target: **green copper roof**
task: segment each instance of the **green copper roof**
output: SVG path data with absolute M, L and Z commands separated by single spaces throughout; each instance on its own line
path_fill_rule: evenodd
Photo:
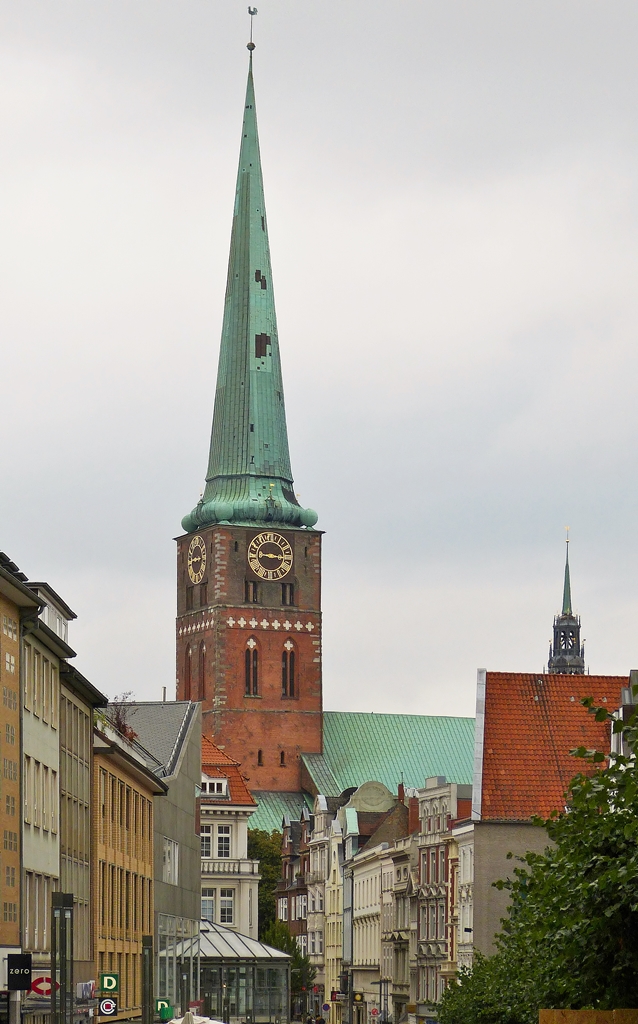
M 270 833 L 274 830 L 281 831 L 283 817 L 287 816 L 293 820 L 299 820 L 304 806 L 312 807 L 312 801 L 301 793 L 287 792 L 254 792 L 253 795 L 257 801 L 257 809 L 250 815 L 247 828 L 264 830 Z
M 562 615 L 572 615 L 570 576 L 569 562 L 568 557 L 569 546 L 569 541 L 567 541 L 566 561 L 565 568 L 564 585 L 563 598 Z
M 303 755 L 303 761 L 318 790 L 327 796 L 337 796 L 346 789 L 372 780 L 382 782 L 394 793 L 402 777 L 406 786 L 420 789 L 427 777 L 442 775 L 452 782 L 470 785 L 473 776 L 474 718 L 467 718 L 350 712 L 324 712 L 324 755 Z M 330 784 L 334 787 L 332 791 L 325 792 Z
M 249 68 L 235 202 L 208 471 L 204 493 L 196 508 L 181 521 L 186 533 L 217 522 L 262 524 L 268 522 L 297 527 L 313 527 L 318 517 L 312 509 L 302 509 L 296 500 L 290 463 L 272 277 L 257 126 L 251 56 Z

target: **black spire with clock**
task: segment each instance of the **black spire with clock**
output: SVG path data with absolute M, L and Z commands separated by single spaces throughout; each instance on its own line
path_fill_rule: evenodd
M 253 86 L 252 44 L 244 113 L 208 470 L 202 498 L 181 523 L 186 534 L 178 539 L 177 697 L 202 701 L 204 732 L 242 765 L 252 790 L 300 791 L 300 753 L 318 753 L 322 751 L 321 636 L 321 532 L 314 528 L 318 514 L 300 505 L 295 494 L 290 463 L 277 326 Z
M 562 609 L 561 614 L 554 617 L 553 632 L 553 642 L 550 648 L 548 664 L 548 672 L 556 674 L 585 674 L 584 648 L 580 638 L 580 617 L 574 614 L 572 608 L 569 557 L 569 538 L 566 539 L 566 558 Z

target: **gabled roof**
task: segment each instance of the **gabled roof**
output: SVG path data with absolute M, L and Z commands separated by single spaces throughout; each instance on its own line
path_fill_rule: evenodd
M 229 798 L 217 796 L 213 794 L 202 795 L 202 804 L 228 804 L 254 807 L 256 803 L 247 786 L 240 769 L 240 764 L 213 743 L 209 738 L 202 736 L 202 771 L 208 778 L 224 778 L 228 779 Z
M 283 817 L 287 817 L 292 820 L 299 820 L 302 808 L 311 800 L 298 792 L 254 791 L 253 795 L 257 802 L 257 807 L 249 822 L 249 828 L 262 830 L 270 833 L 274 830 L 281 833 Z
M 314 790 L 328 796 L 338 796 L 348 787 L 358 787 L 368 780 L 375 779 L 384 783 L 393 793 L 402 777 L 406 787 L 421 788 L 426 777 L 441 775 L 460 783 L 472 783 L 474 719 L 442 716 L 429 716 L 356 712 L 324 712 L 324 754 L 302 754 L 303 764 L 314 785 Z
M 129 708 L 128 723 L 137 735 L 141 745 L 147 749 L 162 766 L 162 775 L 169 776 L 175 772 L 191 723 L 197 712 L 197 704 L 190 701 L 172 701 L 168 702 L 148 702 L 132 703 Z
M 391 845 L 398 839 L 406 837 L 409 833 L 409 809 L 398 800 L 396 806 L 387 813 L 367 842 L 366 847 L 372 848 L 385 842 Z
M 580 702 L 583 697 L 592 696 L 596 703 L 614 710 L 621 705 L 621 688 L 628 685 L 627 677 L 559 674 L 534 674 L 487 672 L 480 670 L 477 699 L 476 740 L 476 769 L 473 791 L 473 817 L 483 820 L 527 820 L 534 815 L 546 816 L 564 806 L 564 794 L 572 777 L 585 767 L 584 762 L 571 756 L 569 751 L 580 746 L 610 751 L 610 731 L 608 723 L 597 723 Z
M 240 933 L 208 921 L 202 921 L 199 935 L 200 949 L 202 959 L 220 960 L 224 962 L 250 959 L 279 961 L 284 964 L 291 959 L 290 955 Z M 182 948 L 178 948 L 178 955 L 188 955 L 190 948 L 191 942 L 185 941 Z

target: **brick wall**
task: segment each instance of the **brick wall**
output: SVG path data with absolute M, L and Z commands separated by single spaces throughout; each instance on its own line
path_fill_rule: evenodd
M 178 539 L 177 578 L 177 699 L 202 700 L 204 734 L 242 764 L 252 790 L 298 791 L 301 787 L 300 753 L 322 751 L 321 626 L 321 534 L 317 531 L 272 530 L 286 539 L 294 552 L 292 569 L 282 581 L 264 581 L 251 571 L 247 559 L 248 545 L 261 530 L 253 527 L 217 526 Z M 201 537 L 206 549 L 206 566 L 200 583 L 193 584 L 188 574 L 188 549 L 194 536 Z M 294 653 L 294 695 L 282 694 L 282 658 L 285 652 Z M 246 651 L 257 652 L 258 674 L 257 693 L 246 693 Z M 293 603 L 284 592 L 283 584 L 294 585 Z

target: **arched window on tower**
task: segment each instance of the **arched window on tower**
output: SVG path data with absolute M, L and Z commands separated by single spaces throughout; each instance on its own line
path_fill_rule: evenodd
M 295 697 L 297 688 L 296 683 L 296 658 L 295 645 L 289 637 L 284 644 L 282 652 L 282 697 Z
M 192 654 L 190 644 L 186 649 L 185 653 L 184 674 L 184 700 L 190 700 L 191 696 L 191 662 Z
M 259 668 L 258 663 L 258 649 L 257 642 L 253 636 L 247 642 L 245 653 L 245 695 L 250 696 L 258 695 L 259 680 L 258 675 Z
M 201 701 L 205 699 L 206 688 L 206 647 L 204 643 L 201 642 L 199 652 L 199 668 L 198 691 L 197 699 Z
M 258 752 L 257 762 L 258 766 L 263 766 L 263 753 L 261 749 L 259 749 Z

